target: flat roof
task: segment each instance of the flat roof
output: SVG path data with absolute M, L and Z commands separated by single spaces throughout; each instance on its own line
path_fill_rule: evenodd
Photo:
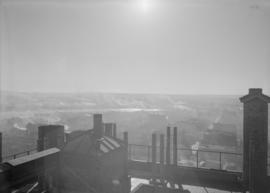
M 42 158 L 42 157 L 50 155 L 56 153 L 60 152 L 60 149 L 56 148 L 52 148 L 39 152 L 29 155 L 23 156 L 25 157 L 21 157 L 5 162 L 6 163 L 7 163 L 12 166 L 16 166 L 24 163 L 32 161 L 36 159 Z

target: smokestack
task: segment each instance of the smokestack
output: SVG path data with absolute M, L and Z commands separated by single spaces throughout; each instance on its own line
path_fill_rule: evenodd
M 117 138 L 117 134 L 116 123 L 113 123 L 113 137 L 116 138 Z
M 156 163 L 156 157 L 157 151 L 156 142 L 157 140 L 156 139 L 156 135 L 154 132 L 152 135 L 152 161 L 153 167 Z
M 70 133 L 65 133 L 65 143 L 68 143 L 70 140 Z
M 173 140 L 173 164 L 176 165 L 177 165 L 177 127 L 174 127 Z
M 128 133 L 126 130 L 123 134 L 124 139 L 123 139 L 125 146 L 126 160 L 128 160 L 128 152 L 129 154 L 128 149 L 129 149 L 128 146 Z
M 124 142 L 126 146 L 127 149 L 128 147 L 128 132 L 126 130 L 124 133 Z
M 164 146 L 164 134 L 161 134 L 160 137 L 160 177 L 162 180 L 163 182 L 164 174 L 163 176 L 164 172 L 164 149 L 165 151 Z
M 167 127 L 167 137 L 166 144 L 167 142 L 166 149 L 166 164 L 169 165 L 171 161 L 170 160 L 171 155 L 170 154 L 170 142 L 171 144 L 170 139 L 170 127 Z
M 125 162 L 124 167 L 125 175 L 128 176 L 128 157 L 129 159 L 128 153 L 129 155 L 128 148 L 129 150 L 128 145 L 128 133 L 126 130 L 123 134 L 123 138 L 124 146 L 125 149 L 124 150 Z
M 160 164 L 163 165 L 164 165 L 164 156 L 165 158 L 164 153 L 165 149 L 164 148 L 164 134 L 160 134 Z
M 0 131 L 0 164 L 2 161 L 2 133 Z
M 241 97 L 240 100 L 244 105 L 244 115 L 243 132 L 244 138 L 243 171 L 243 178 L 245 186 L 252 193 L 256 193 L 258 192 L 263 193 L 267 192 L 266 182 L 267 176 L 267 163 L 268 141 L 268 103 L 270 102 L 270 98 L 262 93 L 262 89 L 258 88 L 251 88 L 248 95 Z
M 64 133 L 64 126 L 60 125 L 46 125 L 38 127 L 38 139 L 37 143 L 38 147 L 37 146 L 38 151 L 43 151 L 43 150 L 55 147 L 60 148 L 64 145 L 65 134 Z
M 104 135 L 107 136 L 112 137 L 113 135 L 113 123 L 105 123 L 104 126 Z
M 93 117 L 93 130 L 94 134 L 93 134 L 96 139 L 100 139 L 103 135 L 104 131 L 102 130 L 104 129 L 103 126 L 102 118 L 102 114 L 94 114 Z
M 157 144 L 156 135 L 154 132 L 152 135 L 152 169 L 153 181 L 155 184 L 157 172 L 156 170 L 157 168 L 156 169 L 157 158 L 156 160 L 157 156 L 157 148 L 156 144 L 157 146 L 156 142 Z

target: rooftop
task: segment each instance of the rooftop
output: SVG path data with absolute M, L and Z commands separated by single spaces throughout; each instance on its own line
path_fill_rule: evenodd
M 117 140 L 112 137 L 107 136 L 103 136 L 97 140 L 94 135 L 90 132 L 85 131 L 85 133 L 75 138 L 66 144 L 64 148 L 63 149 L 64 152 L 80 154 L 90 154 L 88 153 L 95 155 L 98 153 L 100 155 L 113 151 L 121 147 L 121 143 Z
M 146 184 L 140 184 L 130 193 L 190 193 L 190 191 L 186 190 L 176 189 L 164 187 L 162 187 Z

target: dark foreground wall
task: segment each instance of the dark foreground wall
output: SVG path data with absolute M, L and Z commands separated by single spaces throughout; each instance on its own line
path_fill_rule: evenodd
M 59 176 L 59 154 L 60 150 L 56 148 L 52 148 L 47 150 L 30 155 L 12 160 L 0 164 L 0 193 L 8 193 L 21 188 L 28 184 L 39 183 L 38 189 L 43 190 L 54 189 L 56 192 L 58 188 Z

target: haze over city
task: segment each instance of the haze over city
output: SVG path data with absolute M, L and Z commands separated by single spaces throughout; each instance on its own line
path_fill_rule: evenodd
M 270 95 L 270 0 L 0 0 L 0 193 L 61 193 L 227 193 L 231 192 L 252 193 L 270 193 L 270 137 L 269 132 L 270 122 L 269 111 Z
M 265 93 L 270 93 L 270 37 L 270 1 L 266 0 L 255 1 L 211 0 L 202 1 L 198 0 L 189 1 L 183 0 L 119 0 L 111 1 L 107 0 L 97 1 L 63 1 L 1 0 L 1 83 L 0 88 L 4 90 L 34 92 L 111 92 L 134 93 L 209 94 L 244 94 L 249 87 L 258 87 L 263 88 Z

